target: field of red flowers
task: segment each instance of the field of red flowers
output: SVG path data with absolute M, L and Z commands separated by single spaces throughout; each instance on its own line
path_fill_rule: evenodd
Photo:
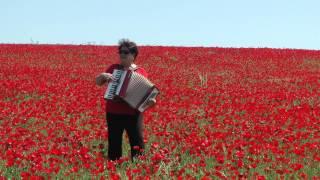
M 158 178 L 169 179 L 268 179 L 281 178 L 320 179 L 320 51 L 283 49 L 253 48 L 155 47 L 142 46 L 136 63 L 145 68 L 150 78 L 159 88 L 161 93 L 157 100 L 157 105 L 145 112 L 144 131 L 146 146 L 145 155 L 140 157 L 138 161 L 131 164 L 127 134 L 124 134 L 123 150 L 123 159 L 117 162 L 106 161 L 107 143 L 107 127 L 105 116 L 103 95 L 106 88 L 95 85 L 95 77 L 106 69 L 109 64 L 118 62 L 117 46 L 73 45 L 11 45 L 1 44 L 0 52 L 0 176 L 7 178 L 33 177 L 38 178 L 69 177 L 73 178 L 152 179 Z

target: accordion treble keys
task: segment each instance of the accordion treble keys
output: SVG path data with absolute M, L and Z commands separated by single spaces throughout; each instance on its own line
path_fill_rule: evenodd
M 120 70 L 114 70 L 112 75 L 115 79 L 115 81 L 110 82 L 108 85 L 107 90 L 104 96 L 105 99 L 111 99 L 109 100 L 113 99 L 116 94 L 119 93 L 117 88 L 119 83 L 119 81 L 123 72 Z

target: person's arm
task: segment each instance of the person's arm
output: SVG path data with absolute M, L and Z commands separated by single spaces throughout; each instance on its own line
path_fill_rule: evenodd
M 96 84 L 100 86 L 104 85 L 105 83 L 109 83 L 110 81 L 114 79 L 114 78 L 111 73 L 112 73 L 113 69 L 114 69 L 114 65 L 110 65 L 112 66 L 109 66 L 105 72 L 98 75 L 95 80 L 96 80 Z
M 102 73 L 96 77 L 96 84 L 100 86 L 104 85 L 105 83 L 109 83 L 112 78 L 113 78 L 112 75 L 113 74 L 107 73 Z

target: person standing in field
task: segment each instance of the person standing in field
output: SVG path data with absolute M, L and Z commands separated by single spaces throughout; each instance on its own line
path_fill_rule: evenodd
M 129 139 L 131 150 L 131 160 L 133 161 L 135 157 L 143 154 L 144 147 L 143 132 L 143 113 L 129 106 L 126 102 L 119 98 L 114 98 L 114 99 L 106 101 L 106 118 L 108 129 L 108 160 L 118 160 L 122 155 L 122 143 L 123 131 L 126 130 Z M 112 75 L 113 69 L 133 70 L 147 78 L 148 75 L 144 68 L 136 65 L 135 63 L 139 52 L 136 43 L 133 42 L 127 39 L 123 39 L 119 41 L 118 51 L 119 55 L 119 62 L 114 64 L 109 65 L 105 72 L 100 74 L 96 78 L 96 85 L 102 86 L 110 82 L 116 80 Z M 150 99 L 148 103 L 150 106 L 154 106 L 157 100 L 153 99 Z

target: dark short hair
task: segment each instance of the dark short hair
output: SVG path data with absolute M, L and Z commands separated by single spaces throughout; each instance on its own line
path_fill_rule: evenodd
M 139 53 L 138 48 L 135 42 L 133 42 L 128 39 L 121 39 L 119 42 L 118 52 L 119 51 L 120 51 L 122 47 L 127 47 L 129 50 L 132 55 L 133 53 L 135 60 L 136 58 Z

